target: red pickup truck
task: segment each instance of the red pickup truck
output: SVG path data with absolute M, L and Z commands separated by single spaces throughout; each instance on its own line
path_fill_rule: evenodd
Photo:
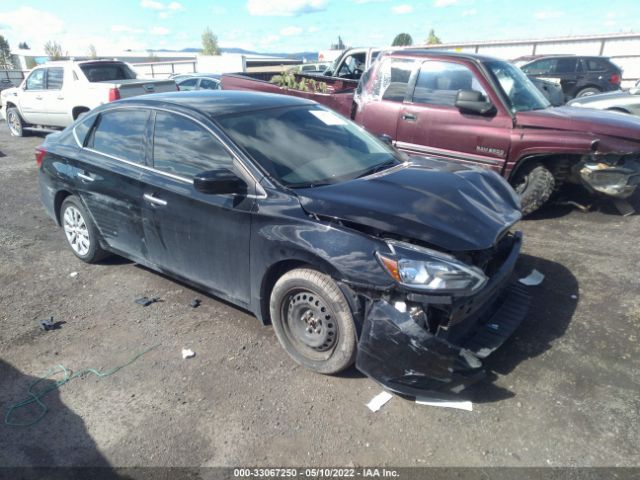
M 621 211 L 629 211 L 630 205 L 622 200 L 631 196 L 640 181 L 640 119 L 622 114 L 569 107 L 552 107 L 540 92 L 517 67 L 507 62 L 484 56 L 416 49 L 403 49 L 381 53 L 377 61 L 362 77 L 356 87 L 353 81 L 313 76 L 314 82 L 327 81 L 321 93 L 303 85 L 304 91 L 279 86 L 242 75 L 222 75 L 222 88 L 273 92 L 306 97 L 317 101 L 353 119 L 371 132 L 393 142 L 398 149 L 410 154 L 425 155 L 490 168 L 504 176 L 521 196 L 523 213 L 527 214 L 536 210 L 566 183 L 582 184 L 590 191 L 614 198 Z M 300 83 L 306 76 L 297 77 Z

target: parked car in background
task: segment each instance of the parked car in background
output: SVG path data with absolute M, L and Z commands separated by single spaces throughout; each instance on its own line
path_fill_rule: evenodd
M 328 62 L 319 62 L 317 63 L 306 63 L 294 66 L 287 71 L 290 72 L 315 73 L 322 73 L 328 69 L 332 64 Z
M 575 98 L 620 89 L 622 70 L 607 57 L 594 56 L 555 55 L 538 58 L 519 67 L 529 76 L 539 78 L 550 78 L 559 80 L 563 90 L 566 101 Z
M 178 89 L 182 91 L 201 90 L 220 90 L 220 75 L 216 74 L 194 74 L 176 81 Z
M 37 128 L 60 128 L 70 125 L 76 119 L 99 105 L 123 98 L 157 92 L 176 91 L 176 83 L 172 80 L 138 79 L 136 74 L 130 66 L 124 62 L 112 60 L 91 60 L 89 61 L 59 61 L 46 63 L 33 69 L 19 87 L 3 90 L 0 94 L 0 116 L 7 121 L 11 135 L 22 136 L 26 130 Z
M 539 89 L 552 106 L 559 106 L 565 104 L 564 91 L 563 93 L 562 87 L 559 81 L 555 80 L 532 77 L 528 77 L 535 87 Z
M 567 183 L 580 184 L 593 193 L 615 199 L 618 206 L 627 212 L 630 205 L 621 203 L 634 192 L 640 180 L 640 122 L 634 117 L 565 106 L 553 108 L 543 95 L 519 69 L 508 62 L 485 56 L 420 49 L 401 49 L 384 52 L 374 65 L 361 79 L 355 95 L 348 91 L 334 93 L 286 88 L 241 75 L 222 75 L 223 89 L 259 90 L 314 99 L 353 119 L 372 133 L 383 137 L 408 154 L 433 156 L 455 162 L 489 168 L 503 175 L 520 195 L 524 214 L 534 212 Z
M 625 91 L 611 92 L 579 98 L 570 101 L 568 105 L 576 107 L 582 107 L 613 111 L 640 116 L 640 88 L 635 87 Z
M 7 79 L 0 79 L 0 91 L 10 88 L 13 88 L 14 86 L 13 82 L 11 80 Z
M 350 80 L 359 80 L 362 75 L 372 64 L 383 49 L 379 48 L 352 48 L 344 51 L 323 73 L 324 76 L 333 77 Z
M 353 365 L 390 389 L 410 395 L 432 389 L 456 393 L 483 377 L 482 360 L 500 346 L 525 318 L 530 300 L 526 288 L 511 279 L 522 243 L 521 233 L 510 231 L 521 216 L 518 199 L 507 183 L 493 172 L 422 158 L 409 159 L 350 121 L 315 103 L 293 97 L 244 92 L 198 91 L 133 98 L 100 107 L 62 132 L 48 136 L 36 154 L 42 200 L 48 214 L 62 227 L 71 251 L 84 262 L 96 262 L 110 251 L 191 284 L 253 312 L 263 322 L 272 324 L 278 339 L 292 359 L 315 372 L 333 374 Z

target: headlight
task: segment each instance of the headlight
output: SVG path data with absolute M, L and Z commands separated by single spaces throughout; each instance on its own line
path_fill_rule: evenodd
M 447 254 L 401 242 L 387 240 L 387 244 L 392 251 L 391 255 L 378 252 L 377 255 L 382 264 L 391 276 L 400 284 L 408 287 L 438 293 L 469 293 L 475 291 L 484 286 L 488 279 L 480 269 L 466 264 Z

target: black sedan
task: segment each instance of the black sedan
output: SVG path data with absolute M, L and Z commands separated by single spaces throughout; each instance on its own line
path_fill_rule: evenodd
M 521 246 L 521 235 L 509 230 L 521 217 L 518 198 L 506 182 L 495 173 L 429 159 L 404 156 L 348 120 L 315 103 L 295 97 L 231 91 L 212 92 L 178 92 L 137 97 L 102 105 L 63 131 L 49 136 L 36 152 L 42 200 L 47 212 L 63 229 L 73 253 L 85 262 L 96 262 L 113 252 L 250 310 L 264 323 L 271 322 L 283 347 L 295 361 L 315 371 L 331 375 L 353 365 L 393 390 L 411 395 L 427 390 L 459 391 L 483 376 L 482 359 L 502 344 L 525 316 L 529 296 L 510 279 Z

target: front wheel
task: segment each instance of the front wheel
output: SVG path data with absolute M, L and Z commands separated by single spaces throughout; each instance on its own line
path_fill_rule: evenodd
M 548 201 L 555 187 L 555 179 L 552 173 L 543 165 L 539 163 L 534 163 L 524 166 L 519 173 L 518 171 L 512 184 L 516 192 L 520 195 L 523 215 L 527 215 L 539 209 L 542 205 Z
M 99 243 L 97 230 L 91 219 L 78 199 L 74 195 L 66 198 L 62 204 L 60 212 L 60 218 L 68 244 L 75 255 L 86 263 L 94 263 L 102 259 L 107 256 L 107 252 L 102 249 Z
M 284 349 L 297 363 L 316 372 L 324 374 L 334 374 L 351 366 L 355 360 L 357 344 L 355 325 L 349 304 L 335 282 L 328 276 L 315 270 L 305 268 L 293 270 L 283 275 L 275 284 L 270 299 L 270 315 L 276 335 Z
M 24 123 L 17 108 L 12 107 L 7 109 L 6 115 L 6 119 L 9 130 L 11 135 L 16 137 L 20 137 L 24 136 Z

